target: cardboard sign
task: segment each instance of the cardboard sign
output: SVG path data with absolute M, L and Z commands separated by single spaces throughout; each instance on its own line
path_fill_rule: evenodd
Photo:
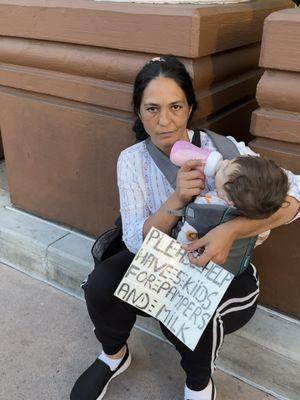
M 204 269 L 191 265 L 186 252 L 177 241 L 155 228 L 151 228 L 141 247 L 115 292 L 117 297 L 159 320 L 190 349 L 194 350 L 207 324 L 213 315 L 221 299 L 232 280 L 234 275 L 212 262 L 208 263 Z

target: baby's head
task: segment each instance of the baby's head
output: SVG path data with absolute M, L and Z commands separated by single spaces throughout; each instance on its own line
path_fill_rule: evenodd
M 215 177 L 216 188 L 218 196 L 237 208 L 244 216 L 254 219 L 260 219 L 267 218 L 277 211 L 283 204 L 289 188 L 288 179 L 284 171 L 272 161 L 260 157 L 252 156 L 240 156 L 230 160 L 225 160 L 221 162 Z

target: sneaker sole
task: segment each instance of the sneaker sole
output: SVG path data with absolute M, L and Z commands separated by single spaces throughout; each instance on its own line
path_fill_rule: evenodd
M 129 352 L 128 358 L 124 364 L 123 364 L 121 368 L 117 370 L 115 374 L 110 378 L 100 395 L 96 400 L 101 400 L 103 399 L 105 395 L 109 384 L 111 380 L 122 373 L 130 366 L 132 359 L 131 355 Z

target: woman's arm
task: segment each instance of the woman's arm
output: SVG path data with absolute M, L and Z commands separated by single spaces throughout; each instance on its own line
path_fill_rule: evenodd
M 193 252 L 200 249 L 203 251 L 202 255 L 198 258 L 193 257 L 192 253 L 189 254 L 190 262 L 200 267 L 205 265 L 207 262 L 212 261 L 218 264 L 224 264 L 227 258 L 232 245 L 235 240 L 253 236 L 271 229 L 273 229 L 287 223 L 292 220 L 299 211 L 300 207 L 300 203 L 293 197 L 289 196 L 286 198 L 287 202 L 279 210 L 270 217 L 266 219 L 257 220 L 253 220 L 243 217 L 239 217 L 220 225 L 213 229 L 200 239 L 194 241 L 187 245 L 183 245 L 183 248 L 189 252 Z
M 142 244 L 143 240 L 143 227 L 145 220 L 149 217 L 150 212 L 146 204 L 144 190 L 137 178 L 135 168 L 133 168 L 133 162 L 121 153 L 121 154 L 118 160 L 117 169 L 118 185 L 119 191 L 120 209 L 122 221 L 123 240 L 127 247 L 132 253 L 136 253 Z
M 142 244 L 144 238 L 152 226 L 156 227 L 166 233 L 170 233 L 171 229 L 175 225 L 179 218 L 169 214 L 167 210 L 179 210 L 192 200 L 193 196 L 198 195 L 202 190 L 204 186 L 204 176 L 202 172 L 192 170 L 197 166 L 201 165 L 201 161 L 190 161 L 183 166 L 178 172 L 177 177 L 177 189 L 155 213 L 151 214 L 146 202 L 147 192 L 143 179 L 140 179 L 139 171 L 142 166 L 141 160 L 136 153 L 125 151 L 120 154 L 117 166 L 117 172 L 123 230 L 123 239 L 127 247 L 131 252 L 136 253 Z M 151 189 L 155 190 L 156 186 Z
M 160 230 L 165 233 L 169 234 L 179 219 L 180 218 L 173 215 L 168 214 L 168 210 L 180 210 L 184 205 L 180 201 L 177 196 L 175 191 L 162 205 L 157 211 L 157 212 L 153 214 L 146 219 L 144 223 L 143 230 L 143 237 L 145 237 L 151 228 L 154 227 Z
M 293 197 L 287 196 L 285 204 L 275 213 L 266 219 L 253 220 L 244 218 L 237 218 L 236 221 L 228 221 L 230 222 L 234 222 L 236 223 L 231 225 L 236 232 L 237 239 L 249 237 L 257 235 L 266 231 L 271 230 L 280 226 L 288 223 L 296 216 L 300 209 L 300 203 Z

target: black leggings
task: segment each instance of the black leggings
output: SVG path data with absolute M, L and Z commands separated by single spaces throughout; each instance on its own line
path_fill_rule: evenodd
M 257 299 L 259 291 L 257 274 L 255 269 L 252 265 L 240 275 L 234 278 L 222 299 L 214 315 L 208 324 L 194 351 L 191 350 L 174 336 L 164 325 L 160 324 L 163 334 L 175 347 L 181 356 L 181 364 L 187 376 L 186 385 L 193 390 L 201 390 L 206 387 L 215 367 L 215 361 L 223 341 L 225 335 L 233 332 L 240 328 L 248 322 L 254 314 L 257 304 Z M 89 276 L 84 288 L 87 306 L 90 317 L 94 323 L 96 336 L 103 346 L 103 351 L 109 355 L 117 353 L 125 344 L 138 315 L 147 316 L 143 312 L 117 298 L 113 294 L 133 259 L 134 255 L 126 249 L 100 263 L 96 263 L 95 268 Z

